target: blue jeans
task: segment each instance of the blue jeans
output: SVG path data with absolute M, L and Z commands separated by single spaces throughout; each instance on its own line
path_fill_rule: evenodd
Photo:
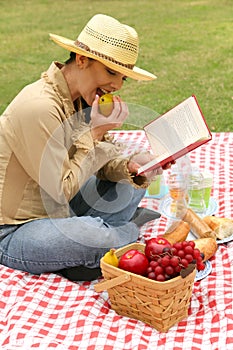
M 47 218 L 34 220 L 21 225 L 3 225 L 0 229 L 0 263 L 11 268 L 18 269 L 35 274 L 39 274 L 45 272 L 53 272 L 69 268 L 80 266 L 84 266 L 90 268 L 98 268 L 100 259 L 110 248 L 117 248 L 128 244 L 134 242 L 138 239 L 139 230 L 135 223 L 129 222 L 145 193 L 144 189 L 134 189 L 131 185 L 98 180 L 93 175 L 80 190 L 70 203 L 70 208 L 71 216 L 67 218 Z

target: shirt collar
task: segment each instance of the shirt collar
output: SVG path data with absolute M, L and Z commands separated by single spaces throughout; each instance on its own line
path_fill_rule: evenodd
M 52 62 L 52 63 L 49 68 L 46 72 L 42 73 L 42 78 L 46 79 L 50 84 L 52 84 L 54 90 L 63 103 L 66 114 L 71 115 L 75 113 L 75 110 L 73 102 L 71 96 L 70 91 L 64 76 L 61 70 L 61 69 L 64 65 L 62 63 L 56 62 Z

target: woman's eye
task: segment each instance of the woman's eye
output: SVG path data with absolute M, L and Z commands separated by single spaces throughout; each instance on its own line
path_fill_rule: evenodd
M 109 74 L 114 75 L 116 75 L 116 72 L 112 71 L 108 69 L 109 70 L 107 70 Z
M 107 69 L 107 72 L 111 75 L 112 75 L 116 76 L 117 74 L 118 73 L 109 69 Z M 123 76 L 122 80 L 125 81 L 127 81 L 127 76 Z

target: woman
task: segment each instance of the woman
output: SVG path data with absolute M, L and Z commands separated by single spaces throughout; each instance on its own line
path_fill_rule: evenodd
M 148 173 L 143 176 L 134 176 L 138 168 L 151 158 L 150 153 L 136 154 L 128 158 L 123 157 L 121 147 L 107 134 L 108 130 L 121 126 L 128 114 L 127 105 L 118 97 L 114 96 L 114 109 L 108 118 L 100 114 L 98 107 L 99 97 L 104 93 L 118 91 L 127 77 L 139 80 L 151 80 L 157 78 L 152 74 L 140 69 L 135 66 L 138 53 L 138 37 L 134 29 L 122 24 L 111 17 L 99 14 L 95 16 L 89 21 L 75 41 L 51 34 L 51 38 L 58 44 L 71 52 L 71 58 L 64 64 L 53 62 L 47 72 L 43 73 L 41 79 L 23 89 L 8 107 L 0 119 L 0 261 L 3 265 L 37 274 L 45 272 L 60 272 L 69 278 L 77 280 L 91 280 L 100 275 L 99 262 L 104 253 L 112 247 L 120 247 L 137 240 L 140 226 L 160 216 L 155 212 L 137 208 L 151 179 L 157 175 L 157 171 Z M 83 105 L 92 107 L 90 113 L 83 111 Z

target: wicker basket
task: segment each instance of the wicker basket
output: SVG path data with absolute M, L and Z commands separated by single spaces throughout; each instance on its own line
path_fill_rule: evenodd
M 101 258 L 101 269 L 105 280 L 95 285 L 95 290 L 99 292 L 107 289 L 110 298 L 111 306 L 118 314 L 140 320 L 150 325 L 159 331 L 165 332 L 171 327 L 183 319 L 187 317 L 196 270 L 195 268 L 185 279 L 180 276 L 164 282 L 158 282 L 120 269 L 106 263 Z M 115 251 L 118 258 L 130 249 L 136 249 L 144 252 L 145 244 L 133 243 Z

